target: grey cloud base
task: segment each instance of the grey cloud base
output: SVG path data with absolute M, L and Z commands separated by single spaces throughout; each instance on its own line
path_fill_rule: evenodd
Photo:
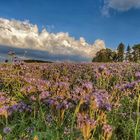
M 1 62 L 5 61 L 9 56 L 8 57 L 8 52 L 11 50 L 15 52 L 18 57 L 24 59 L 34 59 L 48 61 L 59 61 L 57 62 L 63 61 L 70 62 L 68 61 L 75 62 L 87 62 L 91 61 L 91 60 L 81 56 L 73 55 L 54 55 L 50 54 L 47 52 L 29 49 L 24 49 L 12 47 L 12 48 L 9 46 L 4 46 L 0 45 L 0 57 L 1 55 L 0 60 Z

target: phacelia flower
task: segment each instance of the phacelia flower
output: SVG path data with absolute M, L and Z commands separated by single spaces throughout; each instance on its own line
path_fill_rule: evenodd
M 140 72 L 136 72 L 135 76 L 136 76 L 137 79 L 140 79 Z
M 11 132 L 12 130 L 10 127 L 6 127 L 3 129 L 3 133 L 7 134 Z

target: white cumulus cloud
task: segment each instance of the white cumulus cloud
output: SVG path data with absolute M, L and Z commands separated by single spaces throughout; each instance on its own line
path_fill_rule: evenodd
M 104 0 L 104 5 L 102 11 L 103 14 L 105 15 L 109 15 L 109 10 L 112 9 L 123 12 L 126 11 L 130 10 L 131 9 L 136 9 L 140 8 L 140 0 Z
M 86 60 L 91 60 L 96 53 L 97 52 L 102 49 L 105 48 L 105 44 L 103 40 L 98 39 L 92 44 L 88 44 L 82 36 L 79 40 L 77 40 L 73 37 L 72 37 L 68 35 L 70 34 L 61 32 L 59 33 L 50 33 L 45 29 L 43 29 L 40 33 L 37 26 L 32 24 L 28 21 L 8 20 L 9 19 L 0 18 L 0 35 L 1 33 L 0 40 L 0 45 L 6 46 L 15 47 L 19 49 L 29 49 L 37 52 L 48 52 L 46 53 L 52 56 L 68 56 L 68 60 L 72 58 L 72 56 L 76 56 L 84 58 L 86 62 Z M 66 57 L 63 59 L 67 59 Z

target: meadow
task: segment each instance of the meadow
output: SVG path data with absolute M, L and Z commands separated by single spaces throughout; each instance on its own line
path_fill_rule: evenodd
M 31 64 L 27 64 L 16 60 L 13 64 L 4 63 L 0 65 L 0 140 L 140 140 L 140 64 L 134 63 L 83 63 L 79 64 L 71 63 Z

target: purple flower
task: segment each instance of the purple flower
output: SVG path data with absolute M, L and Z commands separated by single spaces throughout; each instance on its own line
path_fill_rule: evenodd
M 135 81 L 134 81 L 130 83 L 120 84 L 122 85 L 116 85 L 116 88 L 120 90 L 121 91 L 129 90 L 133 90 L 135 87 L 139 82 L 139 80 Z
M 80 129 L 81 129 L 86 125 L 90 126 L 91 128 L 95 128 L 97 124 L 97 120 L 96 122 L 95 120 L 90 118 L 88 114 L 83 115 L 79 113 L 77 116 L 77 124 Z
M 42 92 L 39 96 L 40 101 L 42 99 L 46 99 L 46 98 L 50 96 L 48 95 L 50 95 L 48 91 L 44 91 L 46 92 Z
M 93 95 L 95 98 L 96 103 L 98 108 L 103 109 L 105 109 L 109 111 L 111 110 L 111 105 L 109 100 L 109 96 L 107 92 L 103 90 L 98 90 L 94 92 L 93 91 Z
M 56 102 L 52 99 L 48 99 L 47 101 L 49 105 L 54 105 L 55 103 Z
M 107 68 L 103 65 L 101 65 L 98 69 L 99 72 L 101 72 L 105 70 Z
M 127 89 L 133 89 L 135 85 L 134 83 L 129 83 L 125 85 L 124 88 Z
M 33 95 L 29 98 L 33 101 L 36 101 L 36 97 Z
M 56 109 L 67 109 L 71 106 L 70 105 L 65 99 L 63 102 L 58 104 L 56 107 Z
M 8 111 L 12 112 L 11 113 L 15 111 L 24 112 L 22 111 L 27 111 L 31 112 L 31 107 L 23 102 L 21 102 L 17 103 L 17 104 L 10 107 Z
M 140 72 L 136 72 L 135 76 L 136 76 L 137 79 L 140 79 Z
M 93 86 L 91 82 L 86 82 L 88 83 L 84 83 L 83 86 L 85 88 L 88 90 L 92 90 Z
M 113 129 L 110 125 L 106 124 L 104 124 L 102 129 L 106 132 L 104 133 L 111 133 Z
M 14 111 L 17 111 L 18 106 L 16 105 L 18 104 L 14 105 L 10 108 Z
M 7 134 L 11 132 L 12 130 L 10 127 L 6 127 L 3 129 L 3 133 Z
M 106 105 L 105 103 L 105 108 L 109 111 L 111 111 L 112 107 L 111 104 L 107 103 Z

